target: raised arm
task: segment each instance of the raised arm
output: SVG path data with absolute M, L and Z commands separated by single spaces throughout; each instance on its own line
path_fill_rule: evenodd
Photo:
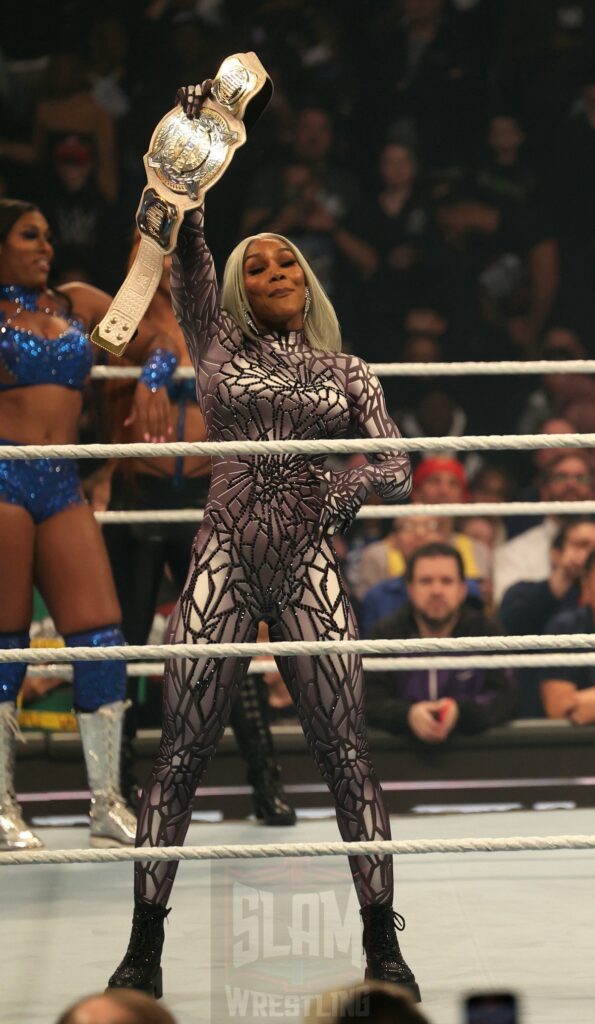
M 179 233 L 177 246 L 172 258 L 171 285 L 172 304 L 176 318 L 183 332 L 190 355 L 197 372 L 208 351 L 209 359 L 216 363 L 225 361 L 241 342 L 241 332 L 233 319 L 219 308 L 217 281 L 212 257 L 204 237 L 204 207 L 200 207 L 187 214 Z
M 405 501 L 411 491 L 411 469 L 409 455 L 398 451 L 371 454 L 367 462 L 359 467 L 339 472 L 326 472 L 323 478 L 326 485 L 323 518 L 323 527 L 329 532 L 346 532 L 368 494 L 373 491 L 383 500 L 389 502 Z M 399 430 L 388 414 L 381 385 L 366 362 L 356 357 L 349 357 L 346 369 L 345 388 L 351 404 L 352 422 L 355 430 L 360 436 L 370 438 L 400 438 Z

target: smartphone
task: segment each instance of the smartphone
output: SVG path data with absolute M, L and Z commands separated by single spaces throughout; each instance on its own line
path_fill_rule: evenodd
M 508 992 L 488 992 L 480 994 L 472 995 L 465 999 L 465 1024 L 519 1024 L 520 1020 L 518 1003 L 515 994 Z

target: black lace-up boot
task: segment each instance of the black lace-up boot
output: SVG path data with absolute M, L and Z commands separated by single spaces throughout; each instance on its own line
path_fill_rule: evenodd
M 128 949 L 122 961 L 108 982 L 108 988 L 131 988 L 146 992 L 158 999 L 162 997 L 162 971 L 160 962 L 164 940 L 164 921 L 169 913 L 164 907 L 135 899 L 132 929 Z
M 392 906 L 370 905 L 360 911 L 363 923 L 363 945 L 367 960 L 366 979 L 374 979 L 398 984 L 407 989 L 416 1002 L 421 1002 L 420 992 L 413 973 L 404 960 L 400 948 L 396 932 L 404 930 L 405 922 L 402 916 L 392 910 Z
M 297 815 L 288 802 L 281 783 L 279 766 L 276 762 L 267 711 L 266 692 L 261 681 L 250 675 L 242 684 L 241 690 L 232 709 L 230 720 L 241 755 L 248 766 L 247 780 L 252 787 L 255 814 L 258 819 L 271 826 L 295 825 Z

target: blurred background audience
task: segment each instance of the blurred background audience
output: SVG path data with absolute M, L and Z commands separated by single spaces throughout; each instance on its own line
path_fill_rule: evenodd
M 134 214 L 144 179 L 142 159 L 155 124 L 172 105 L 178 85 L 204 80 L 230 52 L 255 49 L 274 79 L 275 93 L 270 108 L 209 197 L 209 239 L 219 270 L 230 247 L 245 233 L 271 229 L 290 236 L 308 256 L 339 310 L 345 349 L 373 361 L 419 363 L 416 377 L 383 376 L 387 404 L 405 436 L 589 432 L 595 430 L 595 383 L 587 374 L 544 373 L 539 376 L 431 376 L 432 363 L 460 359 L 572 359 L 595 356 L 595 10 L 589 0 L 380 0 L 363 17 L 356 1 L 258 0 L 140 0 L 97 4 L 35 1 L 24 33 L 19 9 L 5 11 L 0 49 L 0 194 L 39 202 L 47 212 L 55 241 L 54 284 L 80 279 L 114 292 L 123 277 L 133 238 Z M 440 514 L 359 520 L 347 538 L 334 538 L 363 635 L 373 635 L 384 618 L 410 614 L 405 569 L 417 550 L 430 543 L 452 544 L 462 559 L 465 588 L 461 616 L 500 615 L 508 633 L 543 629 L 554 613 L 587 614 L 581 575 L 594 525 L 587 517 L 474 515 L 476 502 L 594 499 L 592 451 L 542 449 L 535 452 L 461 453 L 460 457 L 432 451 L 415 460 L 414 503 L 469 505 L 468 516 Z M 115 433 L 99 407 L 104 384 L 90 388 L 84 422 L 85 440 L 111 440 Z M 267 694 L 279 713 L 287 712 L 282 684 L 271 670 Z M 117 552 L 140 527 L 112 527 L 112 551 Z M 166 608 L 175 595 L 167 573 L 154 601 Z M 116 486 L 119 509 L 139 505 L 131 489 Z M 535 674 L 531 714 L 543 713 Z

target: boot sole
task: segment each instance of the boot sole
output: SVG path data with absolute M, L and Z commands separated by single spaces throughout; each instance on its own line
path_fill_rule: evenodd
M 0 853 L 15 852 L 19 852 L 35 850 L 46 850 L 47 848 L 44 843 L 34 844 L 27 844 L 23 843 L 19 844 L 17 843 L 8 845 L 0 843 Z
M 89 841 L 89 846 L 96 848 L 111 848 L 116 847 L 121 848 L 134 846 L 134 840 L 127 842 L 119 840 L 114 837 L 102 836 L 97 836 L 91 835 Z
M 156 1000 L 161 999 L 163 995 L 163 981 L 162 968 L 160 967 L 151 984 L 151 993 Z
M 267 826 L 272 827 L 292 826 L 297 823 L 297 818 L 294 816 L 277 816 L 272 818 L 268 818 L 263 815 L 256 815 L 256 819 L 258 823 Z
M 401 982 L 395 983 L 401 988 L 405 989 L 410 995 L 415 1003 L 421 1003 L 422 1001 L 421 995 L 418 983 L 414 980 L 407 982 Z M 373 980 L 366 968 L 365 977 L 365 981 Z M 389 979 L 381 979 L 385 981 Z
M 406 983 L 402 983 L 402 987 L 404 987 L 410 994 L 412 998 L 415 1003 L 421 1003 L 422 1001 L 420 990 L 418 984 L 414 981 Z
M 162 998 L 163 994 L 163 980 L 162 969 L 161 966 L 156 974 L 147 986 L 138 985 L 134 986 L 108 985 L 106 992 L 124 988 L 143 992 L 151 996 L 157 1000 Z

